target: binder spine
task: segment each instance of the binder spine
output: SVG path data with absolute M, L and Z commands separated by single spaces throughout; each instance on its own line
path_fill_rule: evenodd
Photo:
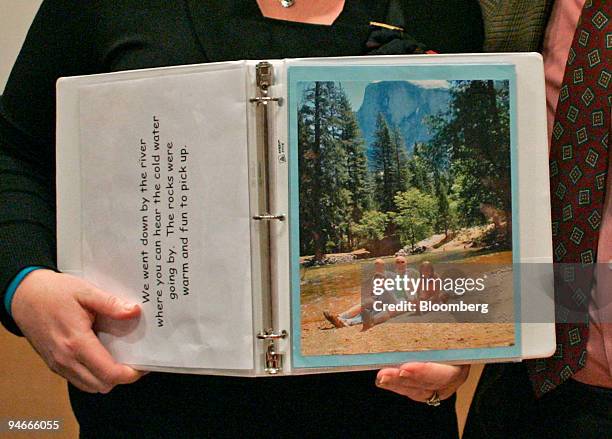
M 273 66 L 268 62 L 261 62 L 256 65 L 256 75 L 257 95 L 248 101 L 257 106 L 257 132 L 258 154 L 262 163 L 259 167 L 260 177 L 260 208 L 263 212 L 253 216 L 253 220 L 262 222 L 261 233 L 261 240 L 265 253 L 262 258 L 263 263 L 262 278 L 262 294 L 267 303 L 264 307 L 264 319 L 267 327 L 257 334 L 257 338 L 265 343 L 265 371 L 270 374 L 277 374 L 282 372 L 283 362 L 282 354 L 278 351 L 277 341 L 286 337 L 288 333 L 284 330 L 275 330 L 274 300 L 276 296 L 272 262 L 274 255 L 274 246 L 271 238 L 272 226 L 273 221 L 285 221 L 285 214 L 273 213 L 273 195 L 270 182 L 271 166 L 270 156 L 273 146 L 270 140 L 270 130 L 269 105 L 274 104 L 281 105 L 281 98 L 270 96 L 269 88 L 273 83 Z

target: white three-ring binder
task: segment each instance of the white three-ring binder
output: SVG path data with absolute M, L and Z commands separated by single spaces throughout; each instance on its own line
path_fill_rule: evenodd
M 547 144 L 542 58 L 536 54 L 471 54 L 245 61 L 170 67 L 66 78 L 58 80 L 57 165 L 58 258 L 60 270 L 87 279 L 103 289 L 142 306 L 141 318 L 131 322 L 96 321 L 98 335 L 116 359 L 144 370 L 250 376 L 280 375 L 371 368 L 411 361 L 473 362 L 517 360 L 551 355 L 555 348 L 551 270 L 543 267 L 530 276 L 522 266 L 551 263 Z M 322 116 L 313 101 L 325 87 L 331 111 L 339 104 L 329 96 L 346 96 L 360 125 L 365 150 L 374 148 L 373 115 L 363 105 L 373 106 L 407 138 L 412 135 L 405 120 L 427 110 L 429 118 L 418 119 L 412 130 L 438 115 L 444 121 L 453 117 L 453 94 L 470 87 L 477 80 L 506 105 L 509 168 L 512 204 L 511 246 L 503 253 L 510 258 L 506 273 L 498 268 L 495 291 L 478 299 L 497 301 L 500 279 L 508 282 L 505 321 L 485 320 L 448 321 L 449 312 L 388 314 L 384 323 L 362 332 L 360 325 L 337 328 L 323 317 L 323 311 L 337 315 L 362 302 L 361 325 L 378 312 L 363 304 L 361 286 L 380 259 L 386 264 L 384 277 L 396 276 L 396 249 L 386 252 L 368 247 L 339 250 L 328 238 L 326 253 L 345 255 L 336 260 L 315 253 L 326 220 L 348 227 L 343 219 L 326 219 L 328 208 L 316 194 L 330 189 L 313 180 L 304 159 L 323 167 L 323 150 L 305 150 L 304 137 L 323 144 L 320 135 L 339 140 L 334 127 L 315 133 Z M 448 266 L 443 245 L 401 254 L 417 270 L 432 259 L 440 278 Z M 365 152 L 371 201 L 379 197 L 375 153 Z M 505 332 L 493 340 L 480 337 L 480 328 L 496 328 L 504 324 Z M 399 210 L 387 215 L 387 232 L 403 227 Z M 410 95 L 406 90 L 418 91 L 420 109 L 410 109 L 417 94 Z M 538 309 L 538 318 L 524 319 L 528 310 Z M 313 196 L 299 189 L 319 184 Z M 345 158 L 343 147 L 333 142 L 333 150 Z M 313 202 L 308 215 L 299 207 Z M 409 146 L 407 160 L 418 154 Z M 432 113 L 434 104 L 449 107 Z M 421 291 L 407 300 L 425 297 Z M 330 124 L 343 122 L 329 115 Z M 449 301 L 467 300 L 467 294 Z M 315 126 L 310 134 L 304 124 Z M 304 235 L 312 228 L 312 239 Z

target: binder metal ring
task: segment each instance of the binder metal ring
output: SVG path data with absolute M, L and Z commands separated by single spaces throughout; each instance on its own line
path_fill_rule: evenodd
M 250 97 L 249 102 L 259 104 L 266 104 L 269 102 L 275 102 L 279 104 L 280 106 L 282 103 L 282 99 L 277 97 L 263 96 L 259 96 L 257 97 L 251 98 Z
M 288 335 L 286 331 L 284 330 L 283 330 L 279 332 L 269 331 L 267 331 L 258 333 L 257 336 L 258 339 L 267 340 L 283 339 Z
M 263 221 L 270 221 L 275 220 L 284 221 L 285 219 L 285 215 L 283 214 L 279 214 L 275 215 L 271 214 L 259 214 L 261 215 L 256 215 L 252 217 L 254 220 Z

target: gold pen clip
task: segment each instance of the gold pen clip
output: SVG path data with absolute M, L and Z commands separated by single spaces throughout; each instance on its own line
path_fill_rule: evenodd
M 373 26 L 391 30 L 399 31 L 400 32 L 404 32 L 404 29 L 400 27 L 379 22 L 371 21 L 369 23 L 370 26 Z

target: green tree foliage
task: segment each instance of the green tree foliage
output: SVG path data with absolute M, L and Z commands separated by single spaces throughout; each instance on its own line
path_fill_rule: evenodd
M 361 219 L 365 211 L 370 207 L 371 201 L 370 193 L 371 189 L 369 178 L 367 158 L 365 145 L 355 114 L 345 93 L 340 93 L 339 100 L 341 132 L 340 140 L 343 148 L 346 154 L 346 162 L 348 178 L 345 190 L 346 189 L 350 198 L 348 204 L 350 215 L 347 222 L 347 236 L 349 249 L 355 246 L 353 228 Z
M 433 136 L 428 142 L 415 144 L 410 157 L 398 127 L 390 126 L 382 113 L 378 114 L 373 142 L 370 146 L 370 164 L 356 117 L 346 93 L 338 82 L 311 82 L 304 90 L 298 114 L 298 139 L 300 198 L 300 250 L 303 255 L 315 254 L 315 259 L 321 259 L 324 253 L 355 250 L 358 246 L 397 234 L 403 244 L 412 246 L 434 233 L 448 234 L 458 227 L 471 227 L 496 218 L 496 224 L 502 224 L 499 218 L 505 217 L 509 224 L 511 216 L 509 99 L 507 82 L 486 81 L 453 81 L 450 90 L 451 97 L 448 111 L 428 117 L 425 121 Z
M 451 209 L 450 197 L 452 197 L 451 187 L 450 158 L 445 155 L 446 151 L 438 147 L 435 137 L 429 144 L 415 144 L 413 155 L 408 163 L 409 179 L 409 185 L 418 189 L 422 192 L 434 196 L 436 200 L 436 220 L 434 224 L 434 230 L 438 233 L 444 233 L 448 238 L 449 232 L 457 226 L 457 214 L 456 209 Z M 443 124 L 444 120 L 441 116 L 428 119 L 431 127 L 438 123 Z
M 365 211 L 360 222 L 354 227 L 355 234 L 362 244 L 381 240 L 384 238 L 389 218 L 387 214 L 377 211 Z
M 325 252 L 343 251 L 349 248 L 353 233 L 351 227 L 361 219 L 362 214 L 369 206 L 369 191 L 365 147 L 352 109 L 344 91 L 337 82 L 314 82 L 304 90 L 301 107 L 298 112 L 298 144 L 300 179 L 300 245 L 302 254 L 314 254 L 316 259 L 321 259 Z
M 504 212 L 509 223 L 511 216 L 509 97 L 507 85 L 487 79 L 487 81 L 456 81 L 451 91 L 451 107 L 446 115 L 431 118 L 428 122 L 436 134 L 430 143 L 429 164 L 434 171 L 445 178 L 452 190 L 461 201 L 459 207 L 462 223 L 468 225 L 483 223 L 485 218 L 482 212 L 482 206 L 487 205 Z
M 374 186 L 374 193 L 373 197 L 379 210 L 384 211 L 390 211 L 394 210 L 393 199 L 394 192 L 393 177 L 393 169 L 394 157 L 390 131 L 383 114 L 379 113 L 377 119 L 375 135 L 375 140 L 372 146 L 372 168 L 374 176 L 373 180 Z
M 430 170 L 426 154 L 427 150 L 426 145 L 416 143 L 414 146 L 412 157 L 408 161 L 407 165 L 408 187 L 413 187 L 418 189 L 423 192 L 432 193 L 433 189 L 433 182 L 431 181 Z
M 436 192 L 435 190 L 437 212 L 435 226 L 436 231 L 443 232 L 447 238 L 448 237 L 449 231 L 454 225 L 454 219 L 452 213 L 448 195 L 448 190 L 447 183 L 442 178 L 438 177 L 436 181 Z
M 376 204 L 381 211 L 396 211 L 393 199 L 396 193 L 406 190 L 409 178 L 408 161 L 406 146 L 398 128 L 394 126 L 390 128 L 382 113 L 378 114 L 376 128 L 375 139 L 372 145 L 372 168 L 374 175 L 374 197 Z
M 397 207 L 397 213 L 393 219 L 398 231 L 402 244 L 409 245 L 414 249 L 415 244 L 421 240 L 430 236 L 433 232 L 436 219 L 436 199 L 431 195 L 425 193 L 415 188 L 411 188 L 406 191 L 398 194 L 394 197 L 394 201 Z
M 393 175 L 394 193 L 405 191 L 408 187 L 409 171 L 407 166 L 408 162 L 408 155 L 406 145 L 399 129 L 396 125 L 391 131 L 392 150 L 395 157 L 392 171 Z

